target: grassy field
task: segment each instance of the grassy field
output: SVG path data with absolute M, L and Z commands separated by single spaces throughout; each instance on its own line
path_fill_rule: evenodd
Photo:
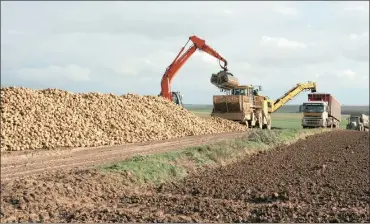
M 352 106 L 342 105 L 342 114 L 349 115 L 347 114 L 356 113 L 360 113 L 369 114 L 369 106 Z M 186 104 L 188 105 L 184 105 L 186 109 L 193 111 L 202 112 L 211 112 L 213 106 L 211 105 L 198 105 Z M 299 105 L 286 105 L 282 107 L 275 113 L 299 113 Z
M 278 111 L 272 114 L 272 126 L 278 128 L 290 128 L 288 129 L 295 128 L 301 128 L 301 122 L 302 114 L 298 112 L 299 106 L 295 105 L 287 105 L 282 108 Z M 342 116 L 341 128 L 345 128 L 347 122 L 346 118 L 348 117 L 350 113 L 357 113 L 359 112 L 368 114 L 368 107 L 364 106 L 354 106 L 352 107 L 348 106 L 344 106 L 341 110 L 345 112 Z M 212 109 L 212 105 L 186 105 L 185 107 L 192 112 L 198 116 L 203 117 L 209 117 Z M 293 111 L 295 107 L 298 111 Z

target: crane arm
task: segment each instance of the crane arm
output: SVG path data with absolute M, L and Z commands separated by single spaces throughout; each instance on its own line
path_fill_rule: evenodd
M 199 38 L 196 36 L 192 36 L 189 38 L 199 50 L 203 51 L 216 58 L 220 61 L 221 61 L 224 63 L 223 67 L 220 63 L 220 66 L 222 69 L 227 71 L 227 63 L 226 59 L 225 59 L 216 51 L 205 43 L 205 40 L 203 40 Z
M 179 70 L 193 54 L 197 49 L 205 52 L 218 59 L 224 63 L 224 65 L 220 65 L 222 69 L 227 70 L 227 62 L 222 56 L 204 42 L 206 41 L 201 39 L 196 36 L 191 36 L 185 45 L 180 51 L 174 60 L 166 70 L 162 78 L 161 83 L 161 91 L 160 95 L 165 98 L 172 100 L 172 94 L 171 87 L 172 81 L 176 74 Z M 187 50 L 183 53 L 184 50 L 189 41 L 193 41 L 193 45 Z
M 294 87 L 288 91 L 281 97 L 276 100 L 275 101 L 273 105 L 272 112 L 274 112 L 283 106 L 289 101 L 291 100 L 296 96 L 303 91 L 307 90 L 311 90 L 311 92 L 316 92 L 316 83 L 314 82 L 308 82 L 306 83 L 299 83 Z

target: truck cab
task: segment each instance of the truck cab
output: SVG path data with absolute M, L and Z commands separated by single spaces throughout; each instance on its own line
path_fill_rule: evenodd
M 183 107 L 183 99 L 182 101 L 183 95 L 179 92 L 172 92 L 172 102 L 173 102 L 178 105 L 182 107 Z
M 319 101 L 310 101 L 308 102 L 304 102 L 301 107 L 300 110 L 303 114 L 302 122 L 302 126 L 305 128 L 314 127 L 327 127 L 328 111 L 328 104 L 327 102 Z
M 331 94 L 325 93 L 309 93 L 308 96 L 308 101 L 303 103 L 300 108 L 303 115 L 302 122 L 302 128 L 339 128 L 341 119 L 341 106 L 339 102 Z

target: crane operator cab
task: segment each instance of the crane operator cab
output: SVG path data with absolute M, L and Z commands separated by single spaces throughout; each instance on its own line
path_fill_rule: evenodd
M 172 102 L 173 102 L 178 105 L 182 107 L 183 107 L 182 97 L 183 97 L 181 93 L 179 92 L 172 92 Z

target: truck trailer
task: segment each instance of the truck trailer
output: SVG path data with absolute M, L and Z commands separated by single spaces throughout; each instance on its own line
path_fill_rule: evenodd
M 325 93 L 309 93 L 308 96 L 308 101 L 303 103 L 300 110 L 303 114 L 302 123 L 302 128 L 339 128 L 341 120 L 341 104 L 331 94 Z

